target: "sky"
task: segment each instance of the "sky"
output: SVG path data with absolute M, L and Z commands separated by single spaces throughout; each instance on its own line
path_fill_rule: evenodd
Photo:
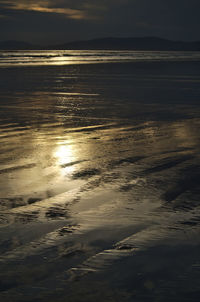
M 44 45 L 62 43 L 73 41 L 105 37 L 136 37 L 153 36 L 175 40 L 183 40 L 187 41 L 200 40 L 200 0 L 0 0 L 0 41 L 9 40 L 19 40 Z

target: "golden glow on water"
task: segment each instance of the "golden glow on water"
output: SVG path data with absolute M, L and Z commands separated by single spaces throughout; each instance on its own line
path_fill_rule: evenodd
M 196 268 L 192 277 L 193 265 L 200 262 L 196 257 L 200 253 L 193 248 L 200 246 L 199 228 L 200 224 L 199 190 L 200 182 L 199 168 L 200 164 L 200 152 L 199 135 L 200 117 L 198 106 L 191 107 L 190 101 L 197 100 L 199 89 L 194 82 L 191 86 L 177 81 L 178 75 L 184 78 L 190 74 L 191 68 L 184 73 L 183 65 L 174 64 L 172 70 L 156 63 L 156 68 L 152 70 L 153 64 L 132 67 L 127 65 L 93 66 L 58 68 L 41 68 L 2 70 L 2 97 L 0 119 L 0 235 L 0 259 L 2 264 L 1 277 L 2 297 L 6 295 L 7 301 L 20 301 L 34 291 L 36 301 L 45 301 L 50 297 L 55 300 L 68 298 L 72 301 L 80 298 L 83 287 L 87 298 L 93 298 L 88 291 L 92 275 L 89 280 L 85 274 L 92 273 L 98 284 L 102 280 L 111 285 L 120 277 L 121 289 L 134 282 L 139 285 L 139 290 L 133 288 L 134 292 L 123 299 L 148 297 L 162 299 L 165 290 L 179 288 L 180 282 L 189 278 L 189 285 L 197 279 Z M 171 262 L 165 278 L 159 272 L 165 272 L 169 254 L 175 260 L 183 249 L 179 263 L 171 273 Z M 176 99 L 177 95 L 183 96 L 184 107 Z M 51 284 L 56 283 L 59 289 L 58 293 L 51 289 Z M 193 287 L 187 294 L 198 292 L 198 288 Z M 183 254 L 191 250 L 195 250 L 191 257 Z M 149 277 L 155 277 L 155 285 L 161 287 L 153 289 L 154 284 Z M 114 299 L 109 292 L 103 300 Z M 113 273 L 114 279 L 107 282 L 104 276 L 109 278 Z M 49 57 L 43 57 L 44 62 L 51 61 Z M 156 268 L 151 265 L 158 258 Z M 171 293 L 169 299 L 176 300 Z M 78 286 L 81 290 L 76 294 Z
M 70 173 L 74 170 L 74 166 L 70 166 L 70 162 L 71 163 L 77 160 L 76 159 L 74 152 L 73 145 L 58 145 L 55 150 L 54 155 L 55 159 L 56 157 L 57 165 L 61 166 L 65 166 L 66 165 L 66 167 L 64 167 L 64 171 L 62 168 L 60 172 L 65 174 L 67 173 L 65 172 Z
M 95 169 L 100 169 L 111 166 L 115 162 L 124 163 L 125 167 L 129 159 L 136 157 L 141 154 L 147 157 L 157 154 L 161 154 L 167 150 L 172 151 L 182 148 L 194 148 L 198 143 L 199 135 L 197 125 L 197 120 L 168 123 L 163 123 L 159 124 L 154 122 L 143 123 L 137 127 L 109 125 L 110 126 L 107 130 L 103 124 L 87 126 L 72 127 L 67 128 L 68 132 L 62 130 L 63 125 L 58 122 L 52 122 L 46 125 L 36 132 L 29 129 L 27 130 L 27 135 L 15 136 L 9 136 L 3 139 L 1 158 L 3 164 L 7 159 L 8 163 L 1 165 L 1 197 L 7 197 L 31 195 L 44 195 L 46 191 L 60 193 L 73 187 L 75 182 L 72 176 L 77 173 L 84 171 Z M 9 143 L 16 148 L 7 153 L 8 148 L 5 143 Z M 141 162 L 145 170 L 145 163 L 149 165 L 151 161 L 149 158 L 149 161 Z M 135 178 L 129 181 L 129 185 L 135 185 Z M 85 181 L 83 172 L 83 179 L 80 175 L 80 181 Z

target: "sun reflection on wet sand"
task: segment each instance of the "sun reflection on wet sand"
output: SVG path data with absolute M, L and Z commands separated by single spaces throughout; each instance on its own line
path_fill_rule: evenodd
M 136 287 L 140 279 L 139 273 L 144 266 L 144 274 L 149 275 L 149 262 L 159 266 L 151 282 L 151 276 L 142 281 L 146 289 L 152 290 L 153 284 L 161 278 L 160 271 L 164 271 L 171 261 L 159 255 L 159 247 L 166 241 L 165 255 L 169 255 L 169 244 L 173 245 L 173 239 L 184 242 L 187 233 L 193 245 L 199 241 L 199 186 L 200 182 L 199 167 L 199 111 L 187 105 L 187 111 L 174 102 L 173 108 L 167 104 L 170 99 L 175 99 L 174 93 L 182 92 L 183 87 L 181 83 L 176 81 L 172 90 L 172 77 L 177 71 L 173 69 L 160 81 L 160 76 L 163 72 L 163 64 L 157 71 L 148 66 L 143 70 L 122 65 L 116 69 L 109 67 L 72 67 L 45 69 L 32 69 L 30 75 L 28 69 L 19 70 L 24 81 L 18 82 L 16 89 L 24 92 L 10 94 L 10 85 L 1 107 L 5 113 L 0 113 L 0 127 L 2 131 L 0 150 L 0 213 L 0 260 L 6 260 L 5 265 L 0 271 L 0 288 L 6 289 L 4 298 L 18 302 L 26 290 L 28 294 L 24 301 L 32 301 L 33 289 L 39 288 L 35 300 L 44 301 L 52 294 L 52 299 L 57 300 L 57 295 L 51 285 L 55 284 L 64 291 L 74 274 L 81 280 L 83 272 L 93 272 L 93 276 L 99 278 L 97 271 L 102 271 L 104 278 L 108 280 L 108 267 L 115 269 L 121 276 L 121 271 L 125 270 L 124 285 L 128 277 L 131 286 L 135 281 Z M 127 255 L 131 256 L 136 247 L 139 258 L 146 250 L 146 255 L 137 262 L 137 255 L 131 258 L 133 262 L 131 269 L 124 261 L 120 261 L 123 270 L 115 260 Z M 151 252 L 151 246 L 158 248 L 158 252 Z M 184 93 L 186 102 L 191 96 Z M 171 269 L 166 280 L 171 279 Z M 159 104 L 153 104 L 159 97 Z M 67 291 L 65 301 L 70 296 Z M 8 263 L 13 259 L 13 266 Z M 12 74 L 17 78 L 13 68 Z M 190 280 L 195 280 L 195 274 Z M 199 255 L 196 259 L 199 264 Z M 45 292 L 41 293 L 43 287 Z
M 56 159 L 56 162 L 58 166 L 61 166 L 60 173 L 63 175 L 65 175 L 73 172 L 74 170 L 75 169 L 73 165 L 69 165 L 72 163 L 76 161 L 76 159 L 74 151 L 74 146 L 72 145 L 67 144 L 65 145 L 61 144 L 63 145 L 58 145 L 55 150 L 53 155 Z

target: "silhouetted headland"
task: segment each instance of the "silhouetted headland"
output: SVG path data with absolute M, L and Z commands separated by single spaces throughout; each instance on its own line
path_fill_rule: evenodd
M 0 42 L 0 50 L 20 50 L 43 49 L 49 49 L 56 50 L 54 49 L 70 50 L 74 49 L 79 50 L 125 50 L 129 50 L 164 51 L 182 51 L 200 51 L 200 41 L 187 42 L 181 41 L 174 41 L 161 38 L 153 37 L 141 37 L 133 38 L 135 37 L 125 38 L 108 37 L 98 39 L 86 40 L 70 42 L 62 44 L 43 46 L 34 45 L 26 42 L 18 41 L 4 41 Z
M 9 40 L 7 41 L 0 41 L 0 49 L 3 50 L 30 50 L 35 49 L 38 47 L 30 43 L 22 41 Z

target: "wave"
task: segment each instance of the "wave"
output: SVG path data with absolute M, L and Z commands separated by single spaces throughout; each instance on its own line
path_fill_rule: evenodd
M 156 51 L 73 51 L 69 51 L 14 51 L 10 52 L 0 51 L 0 67 L 24 66 L 61 65 L 81 64 L 88 63 L 86 64 L 99 63 L 121 62 L 160 61 L 200 61 L 200 52 L 167 51 L 162 52 Z

